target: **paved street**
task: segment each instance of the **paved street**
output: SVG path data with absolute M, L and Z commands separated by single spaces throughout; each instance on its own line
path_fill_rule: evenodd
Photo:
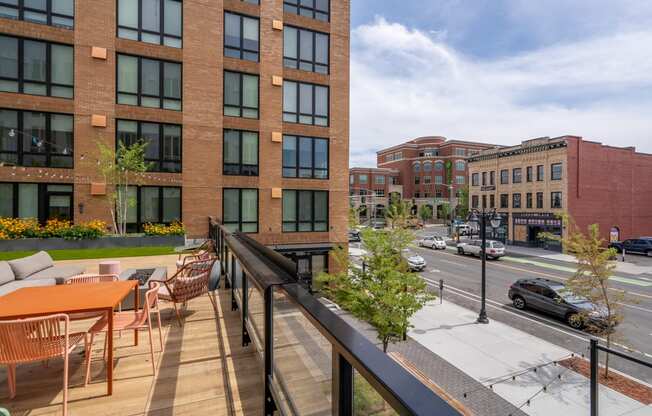
M 573 330 L 560 320 L 534 311 L 519 311 L 513 308 L 507 294 L 509 286 L 518 279 L 526 277 L 542 277 L 563 282 L 572 275 L 572 264 L 548 259 L 510 256 L 501 260 L 487 262 L 487 293 L 489 319 L 495 319 L 547 340 L 552 343 L 578 353 L 587 353 L 588 335 L 584 332 Z M 477 310 L 479 305 L 481 261 L 477 258 L 458 255 L 454 250 L 419 249 L 414 249 L 421 254 L 429 265 L 421 275 L 430 285 L 437 286 L 440 278 L 445 280 L 444 298 L 465 307 Z M 652 359 L 652 275 L 632 275 L 618 272 L 613 284 L 614 288 L 627 291 L 630 299 L 624 308 L 625 320 L 619 331 L 622 336 L 619 343 L 643 354 L 647 360 Z M 652 382 L 652 372 L 619 359 L 613 359 L 613 367 L 647 382 Z M 426 231 L 421 234 L 434 234 Z

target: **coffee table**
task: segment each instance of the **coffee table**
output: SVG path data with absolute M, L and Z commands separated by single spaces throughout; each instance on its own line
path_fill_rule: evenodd
M 123 281 L 134 280 L 138 281 L 139 293 L 141 299 L 145 299 L 145 293 L 149 288 L 148 282 L 151 280 L 163 281 L 167 279 L 167 267 L 145 267 L 137 269 L 133 268 L 127 269 L 120 273 L 119 280 Z M 134 308 L 134 294 L 132 293 L 124 299 L 121 306 L 123 310 L 130 310 Z

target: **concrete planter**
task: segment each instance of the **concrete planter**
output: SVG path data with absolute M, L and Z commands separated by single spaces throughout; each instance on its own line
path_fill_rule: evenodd
M 96 239 L 78 240 L 67 240 L 60 238 L 49 238 L 45 239 L 37 238 L 32 238 L 12 240 L 0 240 L 0 252 L 15 251 L 49 250 L 66 249 L 91 249 L 121 247 L 169 246 L 181 246 L 185 244 L 185 236 L 153 236 L 135 235 L 133 236 L 107 236 Z

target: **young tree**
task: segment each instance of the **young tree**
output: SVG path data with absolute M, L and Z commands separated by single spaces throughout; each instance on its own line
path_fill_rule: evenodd
M 149 164 L 144 160 L 147 143 L 143 141 L 139 141 L 127 147 L 120 141 L 116 151 L 100 142 L 97 143 L 99 153 L 98 170 L 107 185 L 112 185 L 113 189 L 107 196 L 108 208 L 112 216 L 114 229 L 117 235 L 126 235 L 127 215 L 129 207 L 135 206 L 136 201 L 128 195 L 129 186 L 138 185 L 139 181 L 139 175 L 148 170 Z
M 465 218 L 468 216 L 469 210 L 469 189 L 468 185 L 467 185 L 459 189 L 460 195 L 457 206 L 457 212 L 460 218 Z
M 397 228 L 386 231 L 379 231 L 368 229 L 363 231 L 363 238 L 367 254 L 363 256 L 364 268 L 349 263 L 348 253 L 342 250 L 336 253 L 336 260 L 340 266 L 338 272 L 330 274 L 323 273 L 316 278 L 321 284 L 323 293 L 358 318 L 371 324 L 377 330 L 377 336 L 386 352 L 390 342 L 400 341 L 403 335 L 411 328 L 410 317 L 418 311 L 429 301 L 435 297 L 428 292 L 425 281 L 415 273 L 410 272 L 402 253 L 410 245 L 414 238 L 413 233 L 403 228 Z
M 360 214 L 359 210 L 354 207 L 349 207 L 348 220 L 349 228 L 353 229 L 359 226 L 360 224 Z
M 441 205 L 441 214 L 446 223 L 447 222 L 449 218 L 451 210 L 450 205 L 447 203 L 445 203 Z
M 600 237 L 599 225 L 595 224 L 589 225 L 586 234 L 580 231 L 568 215 L 562 216 L 564 225 L 567 230 L 566 238 L 546 233 L 542 233 L 540 237 L 560 241 L 563 245 L 564 251 L 574 255 L 578 262 L 577 270 L 574 274 L 566 283 L 571 292 L 579 297 L 587 299 L 593 307 L 572 318 L 579 325 L 584 325 L 591 332 L 606 339 L 607 347 L 611 346 L 612 341 L 618 336 L 617 327 L 624 319 L 622 305 L 625 299 L 625 292 L 611 289 L 609 280 L 615 268 L 615 263 L 612 259 L 617 255 L 614 248 L 605 249 L 605 240 Z M 609 354 L 605 354 L 605 377 L 609 378 Z M 591 319 L 598 316 L 599 320 Z
M 421 205 L 419 209 L 419 217 L 424 223 L 428 220 L 433 218 L 433 212 L 430 206 L 426 205 Z
M 404 200 L 398 200 L 391 203 L 385 214 L 387 220 L 390 222 L 391 228 L 395 228 L 397 226 L 403 228 L 407 227 L 407 222 L 410 216 L 411 205 L 408 201 Z

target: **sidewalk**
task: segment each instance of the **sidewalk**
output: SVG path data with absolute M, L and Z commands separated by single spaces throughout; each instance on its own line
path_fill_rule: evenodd
M 486 325 L 474 323 L 478 313 L 445 301 L 440 305 L 437 301 L 428 305 L 413 317 L 412 322 L 415 327 L 408 336 L 484 385 L 480 390 L 469 390 L 466 395 L 469 401 L 480 400 L 476 396 L 493 385 L 491 390 L 528 415 L 540 415 L 587 416 L 590 411 L 588 379 L 572 371 L 552 363 L 570 356 L 572 352 L 497 321 L 492 321 Z M 616 415 L 639 416 L 652 414 L 652 406 L 647 406 L 604 386 L 600 386 L 600 415 Z M 542 366 L 535 371 L 527 370 L 536 366 Z

